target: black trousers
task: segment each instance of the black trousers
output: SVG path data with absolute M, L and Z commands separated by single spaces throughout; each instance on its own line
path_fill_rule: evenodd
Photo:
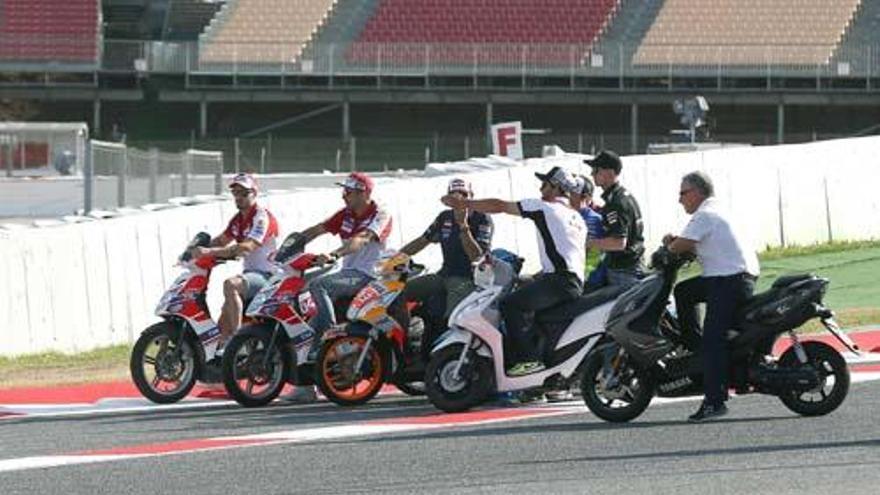
M 534 341 L 534 332 L 530 321 L 533 317 L 535 312 L 543 310 L 564 302 L 574 300 L 581 294 L 582 284 L 575 274 L 565 272 L 539 275 L 534 281 L 512 292 L 503 299 L 500 304 L 500 309 L 505 325 L 511 352 L 509 363 L 540 360 L 540 355 Z
M 702 351 L 705 401 L 716 405 L 727 400 L 729 357 L 726 334 L 734 325 L 736 311 L 754 292 L 756 277 L 745 273 L 735 275 L 714 277 L 698 277 L 687 280 L 677 285 L 674 292 L 678 317 L 683 333 L 689 345 L 696 350 L 699 339 L 699 324 L 696 311 L 696 304 L 706 302 L 706 311 L 702 341 L 699 345 Z

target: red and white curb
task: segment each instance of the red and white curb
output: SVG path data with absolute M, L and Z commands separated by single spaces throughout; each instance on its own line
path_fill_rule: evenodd
M 175 404 L 156 404 L 142 397 L 131 384 L 125 383 L 106 384 L 65 387 L 55 390 L 48 389 L 14 390 L 0 391 L 0 420 L 25 417 L 54 418 L 83 416 L 99 414 L 117 414 L 179 410 L 183 409 L 194 410 L 232 406 L 237 403 L 229 399 L 223 389 L 206 389 Z M 396 387 L 387 386 L 379 393 L 379 397 L 403 395 Z
M 389 419 L 295 430 L 285 430 L 247 435 L 188 439 L 159 443 L 143 444 L 52 455 L 5 459 L 0 460 L 0 473 L 118 461 L 249 447 L 304 443 L 458 427 L 486 425 L 496 423 L 577 414 L 588 414 L 581 400 L 567 402 L 536 407 L 532 406 L 482 410 L 456 414 L 437 414 Z M 880 380 L 880 371 L 868 372 L 856 372 L 852 374 L 852 383 Z M 651 406 L 700 400 L 700 396 L 676 398 L 654 398 Z
M 0 460 L 0 473 L 45 468 L 79 465 L 200 452 L 247 447 L 303 443 L 415 431 L 481 425 L 586 412 L 583 405 L 559 407 L 496 409 L 454 414 L 437 414 L 305 429 L 277 431 L 250 435 L 189 439 L 163 443 L 145 444 L 62 454 L 8 459 Z

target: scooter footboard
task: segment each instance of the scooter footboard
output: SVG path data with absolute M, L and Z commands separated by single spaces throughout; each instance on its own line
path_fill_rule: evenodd
M 478 339 L 473 333 L 457 328 L 450 328 L 433 342 L 431 353 L 434 354 L 442 349 L 456 344 L 469 345 L 473 346 L 473 340 L 478 340 L 479 345 L 476 349 L 476 353 L 481 356 L 489 358 L 493 358 L 491 350 L 488 345 Z

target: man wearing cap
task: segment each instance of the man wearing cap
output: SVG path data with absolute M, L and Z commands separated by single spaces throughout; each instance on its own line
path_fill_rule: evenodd
M 231 277 L 224 282 L 224 302 L 218 324 L 220 331 L 218 349 L 222 349 L 226 342 L 240 326 L 244 307 L 259 292 L 276 269 L 268 258 L 271 253 L 275 251 L 279 233 L 278 222 L 269 210 L 257 204 L 258 187 L 254 178 L 249 174 L 237 174 L 230 183 L 229 188 L 233 196 L 238 212 L 230 221 L 223 233 L 212 239 L 208 247 L 193 247 L 193 255 L 198 256 L 214 256 L 220 258 L 230 258 L 243 257 L 243 274 Z
M 603 150 L 593 159 L 584 161 L 592 167 L 592 174 L 596 184 L 603 189 L 602 197 L 605 203 L 602 209 L 605 238 L 590 239 L 588 243 L 590 248 L 596 248 L 604 252 L 607 266 L 607 283 L 612 286 L 629 287 L 637 282 L 643 271 L 642 257 L 644 252 L 643 223 L 638 201 L 617 181 L 622 169 L 621 159 L 613 151 Z
M 452 208 L 441 212 L 424 233 L 404 246 L 401 251 L 411 256 L 416 254 L 432 243 L 439 243 L 443 254 L 443 265 L 437 273 L 426 275 L 410 280 L 404 292 L 404 298 L 408 301 L 426 301 L 436 294 L 445 294 L 443 307 L 439 312 L 445 321 L 452 309 L 474 289 L 471 264 L 478 259 L 489 250 L 493 234 L 493 223 L 490 217 L 484 213 L 463 208 Z M 448 183 L 447 194 L 463 199 L 467 199 L 473 196 L 470 184 L 463 179 L 454 178 Z
M 605 232 L 602 215 L 598 212 L 598 208 L 593 202 L 594 186 L 589 177 L 581 175 L 576 177 L 577 186 L 570 196 L 570 206 L 580 213 L 586 224 L 588 232 L 588 240 L 605 238 Z M 605 285 L 606 266 L 602 262 L 601 252 L 597 249 L 586 248 L 586 269 L 587 279 L 585 283 L 585 292 Z
M 569 206 L 567 196 L 576 186 L 574 177 L 559 167 L 554 167 L 546 174 L 535 173 L 536 177 L 541 180 L 541 199 L 526 199 L 515 202 L 510 202 L 498 199 L 468 199 L 452 194 L 443 197 L 442 202 L 451 208 L 466 209 L 492 214 L 505 213 L 526 218 L 534 222 L 537 230 L 542 273 L 537 276 L 534 281 L 515 290 L 501 301 L 500 308 L 510 342 L 512 354 L 510 362 L 515 363 L 506 373 L 511 376 L 519 376 L 541 371 L 545 367 L 537 354 L 531 329 L 527 322 L 534 313 L 576 298 L 582 293 L 585 260 L 586 226 L 579 214 Z
M 339 236 L 343 242 L 341 246 L 327 254 L 318 255 L 318 262 L 326 262 L 342 258 L 341 270 L 312 280 L 309 287 L 319 312 L 310 324 L 319 335 L 335 323 L 334 302 L 339 299 L 354 296 L 373 279 L 373 269 L 383 251 L 392 227 L 391 216 L 371 198 L 374 185 L 372 179 L 364 173 L 356 172 L 351 174 L 342 182 L 336 184 L 343 187 L 342 197 L 345 206 L 326 220 L 305 230 L 302 234 L 307 242 L 327 233 Z M 316 400 L 316 393 L 313 387 L 299 387 L 283 399 L 295 402 L 310 402 Z

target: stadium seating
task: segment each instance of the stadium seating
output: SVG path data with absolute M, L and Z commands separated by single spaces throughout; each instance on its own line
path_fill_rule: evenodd
M 382 0 L 348 54 L 349 62 L 372 62 L 381 56 L 395 64 L 435 62 L 448 64 L 513 65 L 528 64 L 567 65 L 580 58 L 585 50 L 595 41 L 612 17 L 618 4 L 618 0 L 545 0 L 541 1 L 515 0 L 433 0 L 429 2 L 417 2 L 406 0 Z
M 239 66 L 266 64 L 281 64 L 294 62 L 298 58 L 306 44 L 332 10 L 336 0 L 231 0 L 216 16 L 200 39 L 200 63 L 235 63 Z
M 201 0 L 169 0 L 167 19 L 163 38 L 170 40 L 188 40 L 195 39 L 216 14 L 222 4 L 215 2 L 205 2 Z
M 633 65 L 666 65 L 715 66 L 721 64 L 728 66 L 805 65 L 827 64 L 852 20 L 861 0 L 667 0 L 641 43 L 633 59 Z
M 34 62 L 88 63 L 94 65 L 97 61 L 100 29 L 98 24 L 99 0 L 1 0 L 0 5 L 0 61 L 21 63 Z

